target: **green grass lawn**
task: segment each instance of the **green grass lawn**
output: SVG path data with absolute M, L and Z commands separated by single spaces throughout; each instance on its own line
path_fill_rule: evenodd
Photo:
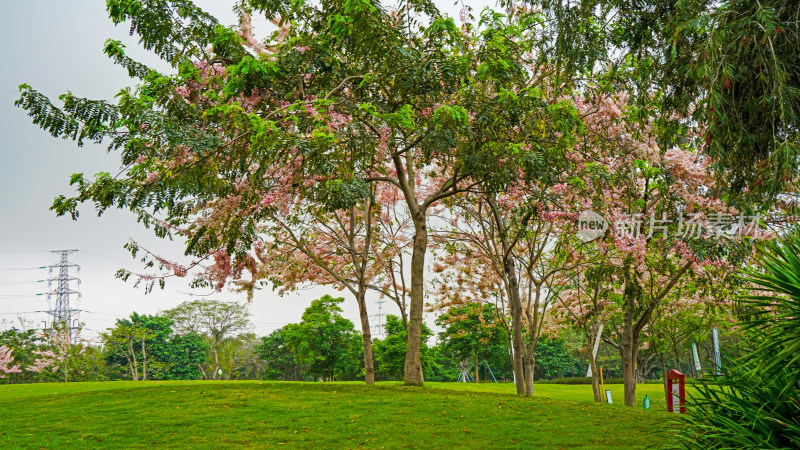
M 451 448 L 639 448 L 656 447 L 669 442 L 672 415 L 662 411 L 591 403 L 591 386 L 539 385 L 533 399 L 515 397 L 512 384 L 486 384 L 428 383 L 428 388 L 407 388 L 391 382 L 372 387 L 354 383 L 194 382 L 124 382 L 15 385 L 0 386 L 0 448 L 183 447 L 220 448 L 234 446 L 328 448 Z M 654 408 L 663 403 L 660 385 L 642 385 L 638 388 L 654 399 Z M 620 386 L 610 386 L 615 401 L 622 402 Z
M 534 396 L 560 400 L 579 402 L 593 402 L 593 397 L 591 385 L 540 384 L 534 386 Z M 513 383 L 482 383 L 478 384 L 470 383 L 444 383 L 426 382 L 426 386 L 434 388 L 482 392 L 501 393 L 514 395 L 516 391 Z M 643 400 L 646 394 L 651 400 L 651 410 L 658 411 L 666 411 L 667 406 L 662 384 L 639 384 L 636 391 L 636 404 L 639 409 L 643 408 Z M 624 404 L 624 394 L 623 385 L 619 384 L 605 385 L 605 389 L 611 391 L 613 404 Z

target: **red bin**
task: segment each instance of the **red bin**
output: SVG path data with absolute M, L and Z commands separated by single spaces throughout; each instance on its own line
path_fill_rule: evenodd
M 668 371 L 666 375 L 667 379 L 667 392 L 666 396 L 668 411 L 676 413 L 685 414 L 686 411 L 685 406 L 685 374 L 673 369 Z

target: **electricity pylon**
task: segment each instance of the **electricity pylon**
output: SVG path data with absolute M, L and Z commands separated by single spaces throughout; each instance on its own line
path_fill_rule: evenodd
M 55 268 L 58 270 L 58 276 L 47 280 L 52 287 L 53 282 L 57 283 L 56 288 L 47 295 L 50 300 L 52 295 L 56 296 L 55 304 L 49 312 L 53 318 L 53 322 L 52 327 L 60 326 L 69 331 L 71 340 L 73 337 L 73 329 L 77 329 L 79 325 L 79 310 L 71 307 L 69 298 L 73 295 L 81 296 L 80 292 L 72 289 L 71 283 L 76 282 L 80 285 L 80 280 L 76 277 L 71 276 L 70 269 L 74 267 L 79 271 L 79 265 L 70 263 L 69 259 L 69 255 L 79 251 L 75 249 L 70 250 L 60 250 L 52 252 L 60 255 L 60 259 L 59 263 L 49 266 L 51 274 Z

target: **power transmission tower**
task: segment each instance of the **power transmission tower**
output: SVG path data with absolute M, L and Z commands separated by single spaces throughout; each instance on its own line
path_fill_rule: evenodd
M 68 256 L 79 251 L 73 248 L 72 250 L 61 250 L 52 252 L 60 255 L 60 259 L 59 263 L 49 266 L 51 274 L 55 268 L 58 272 L 58 276 L 53 278 L 47 279 L 51 287 L 53 282 L 57 283 L 57 287 L 48 296 L 49 300 L 53 294 L 56 296 L 55 304 L 49 312 L 53 318 L 52 328 L 60 326 L 69 331 L 71 340 L 73 337 L 73 329 L 77 329 L 79 325 L 79 310 L 71 308 L 70 301 L 70 296 L 75 295 L 82 295 L 77 291 L 72 289 L 71 284 L 73 281 L 80 285 L 80 280 L 76 277 L 71 276 L 70 269 L 74 267 L 79 271 L 79 265 L 70 263 Z
M 371 317 L 377 317 L 377 324 L 373 325 L 376 330 L 374 334 L 376 336 L 384 336 L 383 319 L 384 316 L 382 304 L 386 302 L 386 300 L 380 297 L 377 302 L 378 306 L 378 312 Z

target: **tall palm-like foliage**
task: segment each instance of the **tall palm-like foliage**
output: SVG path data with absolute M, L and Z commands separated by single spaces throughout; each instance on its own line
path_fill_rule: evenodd
M 754 285 L 757 294 L 740 298 L 742 305 L 748 312 L 741 326 L 745 334 L 744 355 L 723 368 L 724 375 L 712 376 L 697 387 L 699 391 L 689 400 L 688 417 L 691 426 L 681 433 L 681 444 L 690 448 L 800 448 L 800 232 L 796 231 L 781 241 L 767 244 L 760 250 L 759 261 L 762 271 L 749 273 L 746 280 Z

